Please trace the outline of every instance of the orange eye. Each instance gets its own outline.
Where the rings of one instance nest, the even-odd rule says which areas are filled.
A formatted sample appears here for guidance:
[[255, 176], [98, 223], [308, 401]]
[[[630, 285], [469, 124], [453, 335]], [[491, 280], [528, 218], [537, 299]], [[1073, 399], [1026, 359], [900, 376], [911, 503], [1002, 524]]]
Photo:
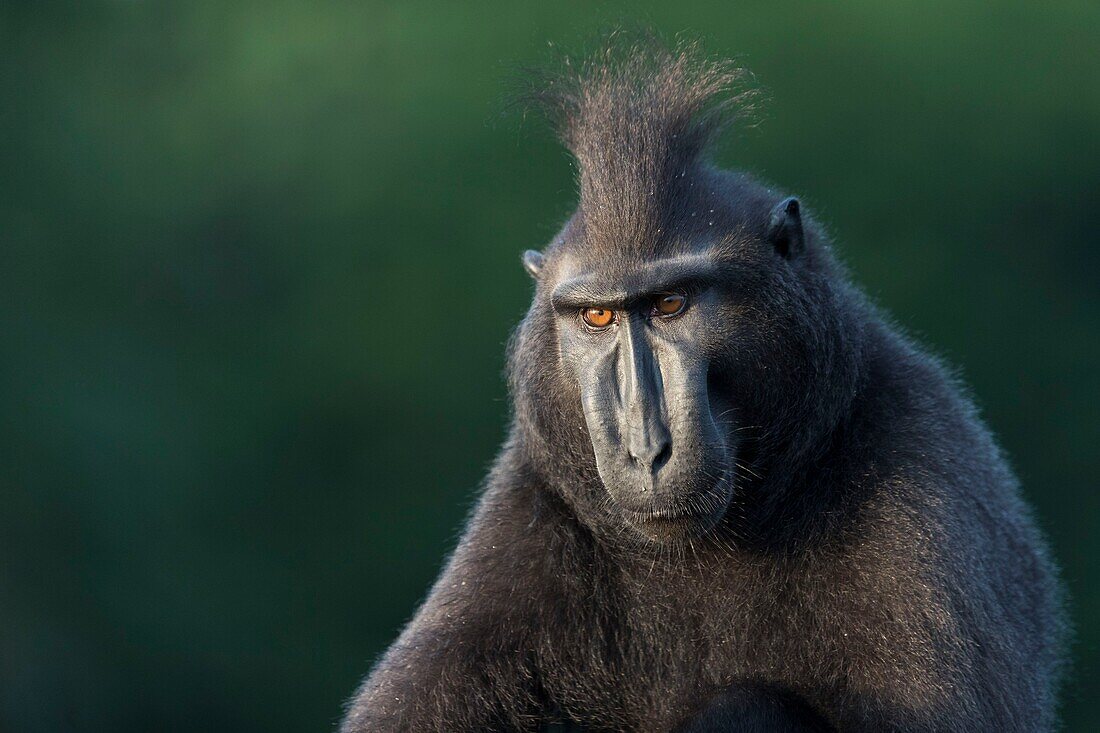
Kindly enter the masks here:
[[657, 313], [663, 316], [671, 316], [680, 313], [684, 308], [686, 304], [686, 297], [678, 293], [668, 293], [657, 297], [654, 306]]
[[601, 308], [587, 308], [582, 311], [582, 317], [586, 324], [593, 328], [600, 329], [608, 327], [612, 322], [614, 318], [614, 311]]

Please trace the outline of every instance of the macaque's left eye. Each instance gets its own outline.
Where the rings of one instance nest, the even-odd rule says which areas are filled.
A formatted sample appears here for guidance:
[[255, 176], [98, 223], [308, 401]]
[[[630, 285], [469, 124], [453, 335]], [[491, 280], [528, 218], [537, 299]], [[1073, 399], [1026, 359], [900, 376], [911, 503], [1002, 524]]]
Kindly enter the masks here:
[[683, 294], [675, 293], [667, 293], [659, 296], [655, 299], [654, 306], [655, 314], [662, 316], [672, 316], [678, 314], [685, 308], [687, 300]]

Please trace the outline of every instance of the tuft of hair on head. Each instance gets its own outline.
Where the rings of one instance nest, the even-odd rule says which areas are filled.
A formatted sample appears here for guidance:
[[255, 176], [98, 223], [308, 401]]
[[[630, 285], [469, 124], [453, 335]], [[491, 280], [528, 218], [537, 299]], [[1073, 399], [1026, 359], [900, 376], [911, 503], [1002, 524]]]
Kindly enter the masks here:
[[520, 99], [541, 110], [578, 163], [579, 207], [586, 232], [595, 229], [613, 237], [645, 237], [660, 228], [672, 201], [705, 161], [706, 151], [730, 122], [750, 116], [759, 97], [749, 72], [730, 61], [706, 57], [697, 41], [680, 38], [670, 45], [651, 33], [617, 30], [603, 35], [596, 51], [580, 59], [563, 53], [552, 67], [529, 73]]

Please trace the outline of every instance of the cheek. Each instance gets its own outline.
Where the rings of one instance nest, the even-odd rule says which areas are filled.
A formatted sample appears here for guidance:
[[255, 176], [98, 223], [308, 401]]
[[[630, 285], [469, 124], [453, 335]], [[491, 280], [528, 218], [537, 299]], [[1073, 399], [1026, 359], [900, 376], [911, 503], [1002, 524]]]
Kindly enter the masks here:
[[557, 349], [561, 363], [574, 373], [583, 367], [583, 357], [590, 349], [588, 335], [580, 332], [578, 325], [566, 319], [558, 318], [557, 323]]
[[786, 378], [785, 372], [791, 363], [783, 355], [788, 347], [783, 329], [768, 315], [747, 307], [730, 308], [724, 319], [724, 330], [719, 334], [721, 339], [712, 346], [711, 367], [708, 379], [712, 392], [725, 398], [736, 406], [759, 401], [775, 383]]
[[593, 348], [590, 343], [577, 337], [562, 336], [558, 342], [559, 359], [553, 394], [547, 394], [547, 399], [553, 399], [555, 409], [560, 413], [561, 419], [568, 419], [571, 431], [568, 442], [590, 446], [590, 431], [601, 427], [599, 418], [604, 412], [602, 403], [609, 402], [604, 392], [614, 387], [600, 372], [607, 369], [606, 362], [608, 355]]
[[743, 371], [742, 362], [747, 364], [753, 360], [753, 353], [758, 350], [754, 347], [758, 337], [758, 319], [750, 308], [727, 303], [712, 311], [704, 324], [699, 327], [699, 347], [702, 355], [711, 365], [710, 375], [712, 379], [730, 375], [738, 371]]
[[589, 355], [571, 346], [567, 341], [560, 344], [559, 379], [563, 386], [564, 395], [572, 402], [580, 400], [583, 395], [582, 385], [593, 379], [591, 359]]

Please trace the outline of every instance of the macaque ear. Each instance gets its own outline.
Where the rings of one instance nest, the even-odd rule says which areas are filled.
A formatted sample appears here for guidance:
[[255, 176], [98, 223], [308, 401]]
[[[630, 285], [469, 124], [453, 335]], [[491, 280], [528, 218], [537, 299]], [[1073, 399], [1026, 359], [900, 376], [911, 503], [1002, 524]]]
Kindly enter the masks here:
[[789, 259], [798, 255], [802, 252], [804, 244], [803, 228], [800, 214], [800, 205], [798, 199], [793, 197], [788, 197], [775, 206], [771, 212], [767, 236], [777, 252], [785, 258]]
[[544, 265], [545, 259], [543, 254], [535, 250], [528, 250], [523, 253], [522, 259], [524, 267], [530, 276], [537, 280], [540, 275]]

